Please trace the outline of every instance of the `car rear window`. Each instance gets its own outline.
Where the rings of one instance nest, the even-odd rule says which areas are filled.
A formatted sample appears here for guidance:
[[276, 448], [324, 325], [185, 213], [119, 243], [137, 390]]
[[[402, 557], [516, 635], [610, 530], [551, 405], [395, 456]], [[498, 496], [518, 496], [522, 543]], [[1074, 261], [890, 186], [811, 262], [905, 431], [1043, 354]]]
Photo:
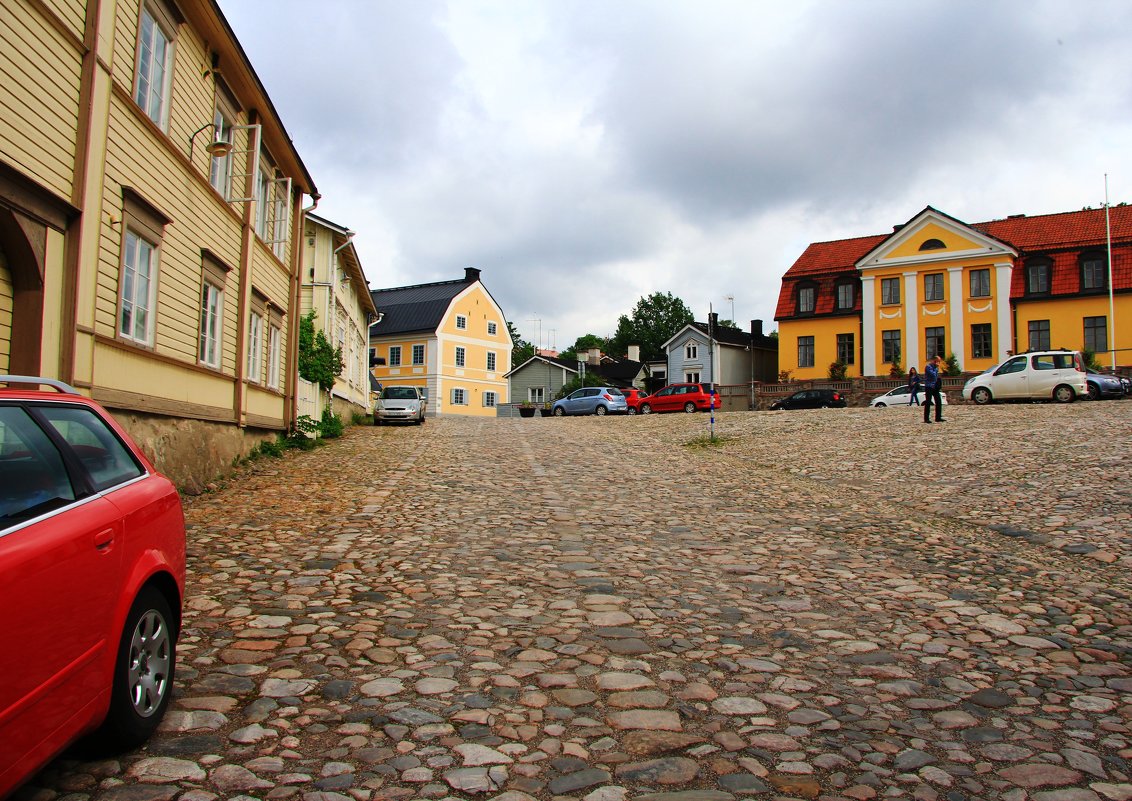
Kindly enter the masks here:
[[37, 408], [47, 421], [69, 445], [90, 476], [95, 491], [102, 491], [143, 475], [145, 470], [135, 460], [130, 452], [101, 418], [91, 410], [85, 407], [46, 406]]
[[0, 529], [32, 518], [75, 500], [76, 496], [61, 455], [46, 433], [39, 427], [22, 407], [0, 406]]

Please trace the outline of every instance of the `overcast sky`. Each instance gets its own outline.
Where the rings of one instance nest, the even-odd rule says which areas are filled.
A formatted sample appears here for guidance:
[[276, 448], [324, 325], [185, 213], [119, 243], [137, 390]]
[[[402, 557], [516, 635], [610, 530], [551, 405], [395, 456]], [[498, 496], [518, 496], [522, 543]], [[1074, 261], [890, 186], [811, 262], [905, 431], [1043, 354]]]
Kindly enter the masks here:
[[883, 233], [930, 205], [968, 222], [1102, 206], [1106, 172], [1111, 203], [1132, 199], [1132, 2], [1001, 0], [761, 2], [754, 0], [453, 0], [219, 0], [323, 197], [316, 213], [351, 229], [372, 289], [460, 278], [466, 266], [481, 268], [483, 282], [525, 338], [564, 348], [585, 332], [608, 336], [643, 294], [671, 290], [704, 321], [710, 304], [725, 318], [772, 322], [781, 276], [810, 242]]

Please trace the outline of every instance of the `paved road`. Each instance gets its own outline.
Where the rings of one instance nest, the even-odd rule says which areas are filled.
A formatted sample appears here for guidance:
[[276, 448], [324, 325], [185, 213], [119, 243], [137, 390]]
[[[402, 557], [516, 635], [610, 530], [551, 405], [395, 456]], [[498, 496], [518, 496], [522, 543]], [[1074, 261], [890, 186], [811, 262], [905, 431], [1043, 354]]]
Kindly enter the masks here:
[[706, 415], [596, 419], [431, 420], [422, 428], [360, 428], [317, 452], [260, 462], [217, 491], [189, 502], [191, 577], [176, 702], [160, 735], [143, 751], [97, 763], [60, 759], [23, 792], [24, 799], [206, 800], [239, 797], [317, 801], [426, 798], [539, 799], [986, 799], [1006, 801], [1132, 800], [1132, 402], [948, 408], [948, 423], [926, 426], [908, 409], [721, 414], [722, 444], [705, 444]]

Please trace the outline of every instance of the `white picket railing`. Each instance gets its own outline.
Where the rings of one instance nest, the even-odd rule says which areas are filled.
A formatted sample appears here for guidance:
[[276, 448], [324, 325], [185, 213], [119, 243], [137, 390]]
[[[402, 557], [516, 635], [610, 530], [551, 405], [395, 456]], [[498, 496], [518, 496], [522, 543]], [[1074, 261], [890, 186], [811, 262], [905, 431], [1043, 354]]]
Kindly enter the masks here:
[[[297, 385], [297, 412], [300, 417], [306, 415], [316, 422], [321, 420], [323, 409], [326, 403], [326, 397], [318, 385], [299, 377]], [[310, 434], [312, 438], [318, 435]]]

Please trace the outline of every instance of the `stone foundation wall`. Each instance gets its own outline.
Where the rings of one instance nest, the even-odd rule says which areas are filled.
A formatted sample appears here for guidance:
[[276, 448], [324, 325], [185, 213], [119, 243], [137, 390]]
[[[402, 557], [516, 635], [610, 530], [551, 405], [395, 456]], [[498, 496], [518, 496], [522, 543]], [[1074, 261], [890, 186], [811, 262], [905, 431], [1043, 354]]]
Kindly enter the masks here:
[[246, 455], [262, 441], [275, 440], [280, 432], [266, 429], [241, 429], [231, 424], [154, 415], [115, 409], [111, 409], [113, 415], [160, 471], [168, 477], [185, 494], [199, 494], [208, 484], [230, 471], [235, 460]]
[[332, 411], [339, 416], [347, 426], [353, 425], [353, 415], [366, 415], [372, 412], [359, 405], [339, 397], [332, 397]]

